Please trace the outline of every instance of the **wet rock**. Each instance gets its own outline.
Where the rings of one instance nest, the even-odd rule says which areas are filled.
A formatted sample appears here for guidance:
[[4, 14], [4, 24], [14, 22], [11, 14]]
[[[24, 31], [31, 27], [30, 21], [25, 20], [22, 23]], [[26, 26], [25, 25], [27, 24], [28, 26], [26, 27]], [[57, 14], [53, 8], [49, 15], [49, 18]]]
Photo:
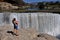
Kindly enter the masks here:
[[37, 36], [39, 39], [40, 37], [43, 38], [43, 37], [47, 40], [59, 40], [55, 37], [47, 34], [41, 33], [38, 35]]

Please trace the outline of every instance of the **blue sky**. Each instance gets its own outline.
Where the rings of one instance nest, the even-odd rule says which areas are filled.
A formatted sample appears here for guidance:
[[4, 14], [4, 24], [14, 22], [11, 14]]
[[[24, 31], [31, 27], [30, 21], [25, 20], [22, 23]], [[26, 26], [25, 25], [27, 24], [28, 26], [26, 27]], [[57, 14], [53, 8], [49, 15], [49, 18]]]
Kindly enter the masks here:
[[40, 2], [45, 1], [49, 1], [47, 2], [51, 1], [55, 1], [53, 2], [57, 1], [60, 1], [60, 0], [23, 0], [24, 1], [27, 3], [35, 2], [39, 2], [40, 1]]

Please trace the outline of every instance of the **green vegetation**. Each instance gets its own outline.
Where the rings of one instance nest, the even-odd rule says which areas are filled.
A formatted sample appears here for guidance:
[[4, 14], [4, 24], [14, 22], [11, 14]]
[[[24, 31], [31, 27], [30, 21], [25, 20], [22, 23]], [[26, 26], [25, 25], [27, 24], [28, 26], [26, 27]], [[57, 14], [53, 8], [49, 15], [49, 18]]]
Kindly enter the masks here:
[[[60, 12], [60, 2], [58, 1], [54, 2], [50, 1], [52, 2], [37, 2], [37, 6], [36, 3], [31, 3], [31, 4], [23, 2], [24, 1], [20, 0], [21, 2], [21, 4], [18, 0], [17, 3], [15, 0], [13, 4], [13, 2], [13, 1], [10, 0], [9, 3], [12, 3], [12, 5], [14, 5], [18, 6], [18, 9], [9, 10], [11, 9], [7, 10], [0, 10], [0, 12], [17, 12], [21, 13], [30, 12]], [[37, 8], [36, 10], [28, 10], [30, 7], [30, 9]], [[8, 2], [8, 1], [7, 0], [7, 2]], [[9, 5], [9, 4], [8, 3], [8, 5]], [[37, 9], [38, 9], [38, 10], [37, 11]]]
[[50, 9], [48, 10], [53, 9], [55, 10], [56, 9], [60, 9], [60, 2], [58, 1], [54, 2], [52, 1], [50, 2], [39, 2], [37, 6], [38, 6], [39, 9]]
[[31, 13], [42, 12], [46, 12], [53, 13], [51, 12], [56, 13], [60, 13], [60, 10], [56, 9], [57, 10], [50, 10], [46, 9], [48, 10], [0, 10], [0, 13], [9, 12], [16, 13], [14, 12], [19, 13]]

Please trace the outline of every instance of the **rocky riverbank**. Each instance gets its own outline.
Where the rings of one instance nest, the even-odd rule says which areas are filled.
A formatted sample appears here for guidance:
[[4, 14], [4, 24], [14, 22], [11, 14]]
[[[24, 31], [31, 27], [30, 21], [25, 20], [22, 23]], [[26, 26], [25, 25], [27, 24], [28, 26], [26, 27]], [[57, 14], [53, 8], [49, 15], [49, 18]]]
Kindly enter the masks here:
[[[7, 25], [0, 27], [0, 40], [60, 40], [55, 37], [47, 34], [42, 33], [38, 33], [35, 29], [32, 28], [26, 29], [23, 28], [19, 29], [19, 36], [12, 35], [11, 31], [12, 32], [13, 31], [13, 27], [9, 25], [5, 26]], [[9, 31], [9, 32], [8, 33], [8, 31]]]

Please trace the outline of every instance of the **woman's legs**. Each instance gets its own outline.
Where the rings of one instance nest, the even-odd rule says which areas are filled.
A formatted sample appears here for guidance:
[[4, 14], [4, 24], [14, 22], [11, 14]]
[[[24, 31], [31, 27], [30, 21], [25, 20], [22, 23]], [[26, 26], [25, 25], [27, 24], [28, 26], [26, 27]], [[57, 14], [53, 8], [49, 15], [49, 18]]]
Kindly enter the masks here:
[[16, 35], [18, 35], [18, 30], [16, 30]]
[[14, 32], [18, 37], [18, 26], [14, 26]]
[[16, 29], [14, 29], [13, 32], [16, 33]]
[[18, 30], [16, 29], [13, 30], [14, 34], [14, 35], [18, 36]]
[[16, 27], [16, 35], [18, 35], [18, 24]]

